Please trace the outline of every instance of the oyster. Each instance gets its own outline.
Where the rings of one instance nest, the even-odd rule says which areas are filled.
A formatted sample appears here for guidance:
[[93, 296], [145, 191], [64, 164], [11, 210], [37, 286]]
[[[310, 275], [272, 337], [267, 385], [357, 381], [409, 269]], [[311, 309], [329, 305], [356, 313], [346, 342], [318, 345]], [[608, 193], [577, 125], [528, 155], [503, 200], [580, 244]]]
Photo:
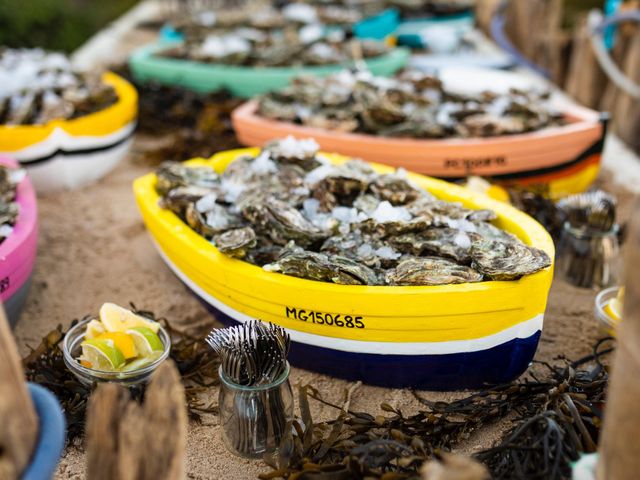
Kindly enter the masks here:
[[157, 182], [155, 187], [159, 194], [165, 195], [174, 188], [181, 187], [200, 187], [214, 189], [219, 185], [218, 176], [210, 167], [188, 167], [178, 162], [170, 161], [164, 161], [156, 171]]
[[539, 271], [551, 265], [551, 261], [549, 257], [544, 251], [527, 246], [519, 241], [509, 242], [481, 238], [474, 241], [471, 248], [472, 267], [493, 280], [513, 280]]
[[356, 230], [345, 235], [331, 237], [325, 241], [320, 249], [321, 252], [344, 256], [374, 269], [386, 268], [390, 268], [396, 265], [402, 253], [400, 253], [380, 239], [373, 236], [368, 235]]
[[296, 248], [284, 252], [276, 262], [262, 267], [269, 271], [277, 272], [301, 278], [346, 285], [376, 285], [379, 281], [374, 271], [368, 267], [345, 257], [307, 251]]
[[189, 204], [185, 212], [185, 218], [190, 227], [195, 230], [200, 234], [208, 238], [227, 230], [242, 226], [242, 220], [239, 216], [234, 214], [220, 204], [213, 203], [206, 208], [200, 208], [196, 202], [195, 204]]
[[396, 268], [387, 272], [385, 276], [385, 281], [388, 285], [417, 286], [423, 285], [427, 286], [453, 284], [479, 282], [483, 280], [483, 275], [472, 268], [458, 264], [446, 259], [434, 257], [421, 257], [419, 258], [409, 258], [400, 262]]
[[399, 251], [418, 256], [425, 254], [434, 255], [451, 258], [456, 261], [463, 264], [469, 264], [471, 260], [470, 253], [471, 246], [474, 239], [480, 238], [478, 234], [441, 226], [440, 228], [429, 228], [416, 233], [409, 233], [390, 238], [390, 243], [396, 247]]
[[256, 246], [257, 242], [255, 233], [251, 227], [244, 227], [236, 229], [229, 230], [221, 234], [214, 236], [213, 242], [220, 251], [232, 257], [239, 258], [244, 258], [246, 255], [248, 250]]
[[487, 222], [497, 218], [495, 212], [488, 210], [473, 210], [462, 207], [459, 203], [436, 200], [431, 197], [421, 197], [407, 206], [407, 208], [413, 215], [419, 215], [432, 219], [434, 225], [439, 226], [450, 226], [454, 228], [467, 229], [474, 231], [475, 229], [471, 224], [472, 221], [480, 221]]
[[243, 217], [251, 223], [256, 231], [268, 237], [276, 244], [285, 245], [291, 240], [302, 246], [309, 246], [326, 238], [331, 234], [314, 225], [301, 214], [298, 210], [279, 200], [272, 198], [262, 204], [250, 204], [245, 206], [242, 211]]
[[379, 175], [369, 186], [372, 193], [380, 199], [389, 201], [393, 205], [404, 205], [414, 201], [423, 196], [422, 192], [412, 186], [407, 180], [396, 173], [396, 174]]

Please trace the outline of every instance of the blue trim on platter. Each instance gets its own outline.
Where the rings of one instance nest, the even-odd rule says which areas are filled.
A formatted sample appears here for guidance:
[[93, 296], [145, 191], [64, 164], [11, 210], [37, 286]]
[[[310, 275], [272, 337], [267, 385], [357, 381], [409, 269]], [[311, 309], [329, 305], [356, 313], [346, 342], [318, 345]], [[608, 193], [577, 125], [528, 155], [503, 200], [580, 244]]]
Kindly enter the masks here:
[[[512, 381], [525, 371], [534, 357], [541, 332], [539, 331], [527, 338], [515, 339], [484, 351], [437, 355], [384, 355], [353, 353], [314, 346], [292, 341], [289, 357], [289, 362], [296, 367], [352, 381], [361, 381], [366, 384], [393, 388], [412, 388], [443, 391], [474, 389]], [[232, 326], [240, 324], [237, 320], [217, 309], [193, 293], [219, 321], [227, 326]]]

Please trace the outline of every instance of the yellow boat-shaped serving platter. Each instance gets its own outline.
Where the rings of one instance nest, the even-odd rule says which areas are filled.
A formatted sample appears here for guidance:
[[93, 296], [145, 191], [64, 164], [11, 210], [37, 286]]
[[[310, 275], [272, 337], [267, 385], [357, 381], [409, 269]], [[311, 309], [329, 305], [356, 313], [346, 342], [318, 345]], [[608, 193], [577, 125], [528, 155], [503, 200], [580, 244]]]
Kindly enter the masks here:
[[68, 120], [54, 120], [42, 125], [0, 125], [0, 153], [11, 157], [27, 168], [31, 179], [38, 192], [43, 192], [76, 188], [96, 180], [111, 171], [127, 152], [131, 144], [136, 124], [137, 114], [137, 93], [134, 87], [122, 77], [110, 72], [105, 72], [101, 80], [113, 87], [118, 97], [117, 102], [106, 108], [84, 116]]
[[[290, 361], [295, 366], [351, 380], [389, 387], [410, 387], [446, 390], [471, 388], [510, 381], [525, 371], [534, 356], [540, 335], [552, 276], [552, 266], [515, 281], [498, 281], [440, 286], [361, 286], [339, 285], [297, 278], [268, 271], [243, 261], [227, 257], [170, 211], [159, 207], [155, 173], [135, 180], [134, 193], [145, 223], [161, 256], [167, 264], [220, 321], [230, 326], [255, 318], [287, 328], [292, 340]], [[494, 210], [498, 216], [495, 224], [519, 237], [524, 243], [544, 250], [551, 258], [555, 257], [553, 242], [543, 227], [530, 217], [510, 206], [464, 188], [437, 179], [410, 173], [409, 178], [442, 200], [459, 202], [469, 208]], [[186, 163], [192, 166], [209, 166], [220, 173], [240, 155], [256, 155], [259, 149], [243, 149], [219, 153], [208, 160], [195, 158]], [[340, 164], [349, 157], [323, 153], [332, 163]], [[371, 164], [377, 172], [386, 173], [394, 171], [393, 167]]]

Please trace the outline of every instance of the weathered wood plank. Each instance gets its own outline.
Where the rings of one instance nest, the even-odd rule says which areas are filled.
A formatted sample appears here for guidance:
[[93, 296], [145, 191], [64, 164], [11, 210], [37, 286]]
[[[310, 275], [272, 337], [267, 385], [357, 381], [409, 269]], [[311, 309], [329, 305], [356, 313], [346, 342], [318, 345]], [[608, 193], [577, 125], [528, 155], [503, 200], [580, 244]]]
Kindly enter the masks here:
[[32, 400], [28, 392], [25, 378], [17, 348], [3, 308], [0, 305], [0, 478], [9, 480], [17, 477], [27, 465], [37, 442], [38, 434], [38, 420]]

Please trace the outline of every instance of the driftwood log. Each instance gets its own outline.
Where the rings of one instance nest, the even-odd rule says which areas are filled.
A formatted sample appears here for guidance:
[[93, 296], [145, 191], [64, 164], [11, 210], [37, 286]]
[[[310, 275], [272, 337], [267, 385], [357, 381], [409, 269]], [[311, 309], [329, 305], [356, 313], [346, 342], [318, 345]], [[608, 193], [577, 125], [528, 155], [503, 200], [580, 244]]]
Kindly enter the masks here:
[[37, 441], [38, 435], [38, 418], [26, 385], [26, 381], [17, 348], [8, 323], [4, 310], [0, 304], [0, 479], [9, 480], [18, 478], [28, 463]]
[[627, 255], [625, 265], [626, 270], [624, 316], [618, 331], [618, 345], [613, 364], [605, 415], [605, 419], [600, 444], [600, 454], [598, 466], [598, 480], [637, 480], [640, 470], [640, 445], [637, 440], [640, 436], [640, 412], [637, 407], [640, 396], [640, 284], [637, 279], [640, 266], [640, 199], [636, 199], [635, 218], [627, 240]]
[[177, 369], [172, 361], [166, 361], [155, 372], [146, 391], [143, 405], [131, 399], [128, 391], [123, 387], [113, 384], [100, 384], [90, 399], [87, 414], [86, 439], [86, 477], [95, 480], [173, 480], [185, 478], [184, 464], [186, 441], [187, 416], [184, 390]]

